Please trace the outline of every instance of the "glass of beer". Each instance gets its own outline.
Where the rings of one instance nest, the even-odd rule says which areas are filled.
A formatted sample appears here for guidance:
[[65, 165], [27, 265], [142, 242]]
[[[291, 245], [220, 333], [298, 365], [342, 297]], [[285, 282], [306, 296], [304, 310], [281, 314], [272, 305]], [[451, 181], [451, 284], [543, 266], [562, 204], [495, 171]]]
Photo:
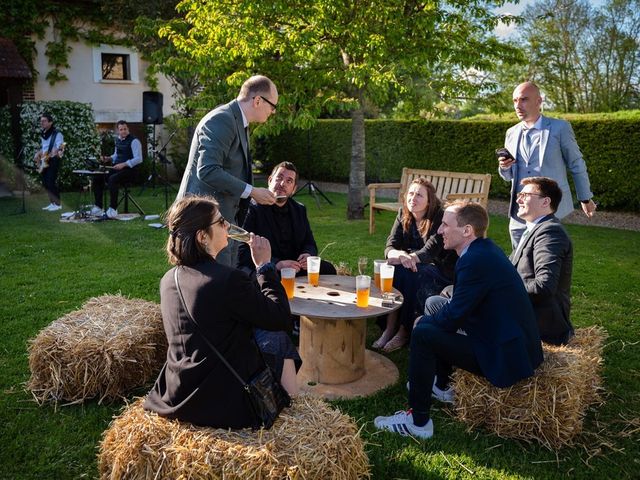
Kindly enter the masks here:
[[369, 299], [370, 289], [371, 277], [366, 275], [357, 275], [356, 278], [356, 303], [357, 307], [366, 308], [369, 304]]
[[393, 288], [394, 265], [384, 264], [380, 265], [381, 292], [388, 293], [392, 292]]
[[307, 259], [307, 263], [308, 283], [312, 286], [319, 286], [319, 274], [321, 259], [321, 257], [315, 256], [308, 256]]
[[229, 224], [227, 233], [228, 237], [237, 241], [248, 243], [250, 239], [249, 232], [238, 226], [233, 224]]
[[295, 280], [296, 270], [293, 268], [284, 268], [280, 270], [281, 282], [287, 294], [288, 299], [292, 299], [294, 297], [295, 285]]
[[380, 260], [374, 260], [374, 283], [378, 289], [381, 289], [380, 274], [380, 267], [381, 265], [386, 263], [386, 260], [382, 260], [378, 259]]

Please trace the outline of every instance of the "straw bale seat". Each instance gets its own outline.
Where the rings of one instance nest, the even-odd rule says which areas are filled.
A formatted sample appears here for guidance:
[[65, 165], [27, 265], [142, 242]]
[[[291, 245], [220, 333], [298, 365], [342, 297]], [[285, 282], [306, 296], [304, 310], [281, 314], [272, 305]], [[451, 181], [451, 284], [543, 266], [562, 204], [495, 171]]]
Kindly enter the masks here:
[[482, 425], [500, 437], [521, 439], [527, 442], [537, 441], [551, 450], [570, 445], [574, 438], [582, 429], [583, 420], [589, 406], [600, 402], [602, 354], [603, 342], [607, 335], [600, 326], [575, 330], [576, 334], [566, 346], [543, 345], [544, 361], [538, 368], [534, 376], [524, 380], [511, 387], [502, 389], [493, 386], [485, 379], [460, 369], [456, 370], [453, 377], [453, 385], [455, 393], [455, 403], [453, 410], [454, 415], [467, 424], [470, 430]]
[[124, 410], [112, 423], [103, 436], [98, 459], [100, 479], [116, 479], [139, 480], [188, 478], [229, 480], [236, 479], [357, 479], [370, 477], [368, 460], [357, 426], [353, 420], [319, 399], [308, 396], [294, 398], [292, 406], [282, 412], [270, 430], [229, 430], [201, 427], [166, 419], [143, 409], [143, 399], [139, 399]]
[[100, 402], [119, 398], [132, 389], [143, 385], [157, 375], [165, 360], [167, 346], [159, 304], [138, 299], [128, 299], [119, 295], [107, 295], [89, 299], [80, 310], [70, 312], [43, 329], [28, 345], [31, 376], [26, 385], [38, 403], [65, 401], [71, 403], [79, 403], [98, 396]]

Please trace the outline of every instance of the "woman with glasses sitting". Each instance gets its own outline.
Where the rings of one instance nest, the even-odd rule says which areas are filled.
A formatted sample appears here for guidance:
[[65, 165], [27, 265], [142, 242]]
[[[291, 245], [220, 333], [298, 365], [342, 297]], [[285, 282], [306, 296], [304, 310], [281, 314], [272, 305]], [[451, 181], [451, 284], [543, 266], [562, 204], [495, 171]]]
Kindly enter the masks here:
[[[166, 248], [169, 260], [174, 267], [165, 274], [160, 284], [162, 318], [169, 345], [166, 362], [144, 404], [145, 408], [167, 418], [173, 418], [199, 425], [234, 429], [252, 426], [254, 420], [250, 403], [241, 383], [222, 362], [208, 344], [212, 344], [245, 381], [264, 368], [263, 357], [254, 339], [254, 326], [285, 338], [292, 327], [288, 300], [274, 267], [270, 262], [271, 248], [267, 239], [251, 234], [250, 249], [257, 271], [257, 280], [250, 279], [244, 272], [216, 262], [216, 255], [228, 245], [227, 231], [230, 224], [220, 215], [217, 201], [210, 197], [188, 196], [176, 202], [168, 212], [167, 223], [170, 233]], [[282, 384], [290, 394], [297, 394], [296, 370], [293, 359], [264, 354], [265, 359], [280, 375]], [[287, 347], [294, 350], [290, 340]]]

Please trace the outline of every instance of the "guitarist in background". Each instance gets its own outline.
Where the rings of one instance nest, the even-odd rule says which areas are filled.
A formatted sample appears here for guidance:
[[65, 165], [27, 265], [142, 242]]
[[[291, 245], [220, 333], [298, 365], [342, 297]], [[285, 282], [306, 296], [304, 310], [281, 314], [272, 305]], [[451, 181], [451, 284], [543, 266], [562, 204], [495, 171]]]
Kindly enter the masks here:
[[[135, 173], [134, 167], [142, 162], [142, 146], [140, 140], [130, 134], [127, 122], [124, 120], [119, 120], [116, 125], [118, 131], [118, 135], [115, 140], [115, 151], [113, 155], [109, 156], [102, 156], [102, 162], [113, 166], [106, 179], [107, 184], [110, 194], [110, 206], [106, 213], [106, 218], [115, 218], [118, 214], [117, 210], [118, 202], [118, 192], [121, 184], [132, 179]], [[103, 195], [105, 179], [101, 176], [98, 176], [94, 184], [95, 200], [95, 206], [91, 212], [94, 216], [102, 214], [103, 206]]]
[[41, 137], [41, 148], [36, 153], [34, 157], [34, 161], [38, 167], [38, 171], [41, 172], [43, 185], [47, 192], [49, 198], [50, 204], [42, 209], [48, 211], [56, 211], [61, 209], [60, 200], [60, 192], [57, 180], [63, 148], [62, 145], [64, 141], [62, 133], [58, 131], [55, 127], [52, 115], [46, 112], [40, 115]]

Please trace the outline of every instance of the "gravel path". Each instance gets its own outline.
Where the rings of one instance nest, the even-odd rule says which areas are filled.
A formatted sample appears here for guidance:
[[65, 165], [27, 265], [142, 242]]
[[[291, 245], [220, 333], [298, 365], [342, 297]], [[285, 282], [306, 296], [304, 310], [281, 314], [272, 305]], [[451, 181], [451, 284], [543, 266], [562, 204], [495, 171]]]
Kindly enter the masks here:
[[[591, 219], [585, 216], [581, 209], [576, 209], [573, 213], [563, 219], [563, 223], [572, 224], [589, 225], [636, 231], [640, 231], [640, 213], [616, 212], [597, 210], [595, 216]], [[508, 209], [508, 202], [501, 200], [489, 200], [488, 209], [490, 213], [495, 214], [507, 215]], [[314, 182], [318, 187], [324, 191], [330, 192], [347, 193], [347, 185], [338, 183], [320, 182]], [[305, 184], [306, 180], [301, 178], [298, 183], [301, 188]], [[390, 197], [395, 194], [390, 192]]]

